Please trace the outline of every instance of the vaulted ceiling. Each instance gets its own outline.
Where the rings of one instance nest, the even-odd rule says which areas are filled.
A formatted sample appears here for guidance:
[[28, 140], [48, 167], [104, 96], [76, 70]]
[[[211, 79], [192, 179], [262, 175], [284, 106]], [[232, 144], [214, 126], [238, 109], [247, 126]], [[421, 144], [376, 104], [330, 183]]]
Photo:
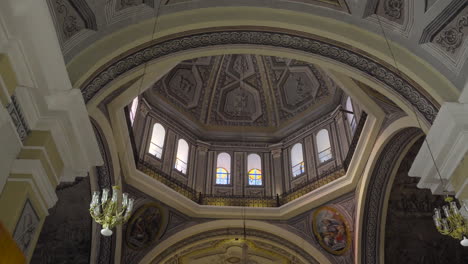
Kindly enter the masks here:
[[181, 113], [188, 121], [188, 125], [199, 130], [225, 132], [230, 131], [235, 127], [242, 127], [242, 132], [276, 132], [281, 130], [277, 136], [282, 136], [334, 110], [341, 103], [342, 92], [324, 70], [317, 66], [296, 60], [255, 55], [229, 55], [206, 57], [184, 61], [179, 64], [144, 93], [144, 98], [155, 108], [167, 115], [173, 116], [178, 121]]

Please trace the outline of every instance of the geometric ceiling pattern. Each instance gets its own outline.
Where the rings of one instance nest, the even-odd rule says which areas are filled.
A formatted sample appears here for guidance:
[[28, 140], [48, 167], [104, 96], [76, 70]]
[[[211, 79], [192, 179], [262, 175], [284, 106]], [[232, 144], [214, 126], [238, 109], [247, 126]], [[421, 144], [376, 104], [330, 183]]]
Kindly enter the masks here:
[[260, 127], [275, 129], [296, 122], [310, 121], [333, 110], [340, 103], [342, 92], [325, 72], [317, 66], [300, 61], [269, 56], [231, 54], [222, 56], [204, 57], [181, 62], [145, 92], [144, 97], [153, 106], [164, 112], [164, 107], [159, 107], [159, 100], [163, 100], [167, 105], [205, 128], [216, 127], [232, 127], [238, 126], [255, 128]]

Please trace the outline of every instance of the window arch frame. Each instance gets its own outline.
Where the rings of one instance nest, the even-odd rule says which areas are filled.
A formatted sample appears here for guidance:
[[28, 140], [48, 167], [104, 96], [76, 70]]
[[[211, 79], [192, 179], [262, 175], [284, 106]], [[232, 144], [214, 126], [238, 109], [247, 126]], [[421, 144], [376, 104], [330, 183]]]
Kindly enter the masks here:
[[[255, 186], [260, 187], [264, 185], [263, 163], [262, 160], [261, 155], [257, 153], [249, 153], [247, 156], [247, 180], [248, 186], [255, 187]], [[258, 156], [259, 162], [259, 167], [261, 168], [254, 168], [254, 166], [250, 166], [249, 161], [249, 157], [253, 155]], [[255, 176], [252, 180], [251, 175]], [[256, 164], [251, 164], [254, 165]]]
[[[190, 145], [187, 140], [183, 139], [184, 138], [179, 138], [177, 141], [177, 145], [175, 154], [175, 159], [173, 168], [179, 172], [185, 175], [187, 175], [188, 168], [189, 163], [190, 151]], [[181, 143], [181, 141], [185, 143], [187, 147], [186, 158], [186, 159], [184, 162], [183, 160], [179, 158], [179, 154]]]
[[[231, 185], [232, 183], [231, 179], [232, 163], [232, 155], [227, 152], [219, 152], [216, 157], [215, 179], [215, 185], [223, 185], [221, 186]], [[221, 155], [222, 155], [225, 154], [229, 157], [229, 168], [225, 168], [220, 166], [221, 165], [219, 161]], [[219, 182], [218, 180], [221, 180], [221, 178], [218, 178], [218, 174], [225, 174], [219, 170], [221, 169], [223, 169], [227, 172], [225, 172], [226, 176], [226, 183]]]
[[[291, 146], [290, 151], [290, 162], [292, 177], [295, 178], [304, 175], [306, 171], [305, 170], [305, 164], [304, 151], [304, 147], [303, 143], [299, 142], [296, 143]], [[294, 147], [299, 146], [300, 148], [301, 161], [296, 163], [297, 164], [293, 164]], [[298, 173], [295, 172], [300, 172]]]
[[[152, 126], [150, 141], [150, 143], [148, 148], [148, 152], [149, 154], [157, 159], [161, 160], [163, 158], [164, 152], [164, 148], [166, 141], [166, 133], [167, 133], [166, 129], [162, 123], [158, 122], [154, 122]], [[158, 124], [162, 129], [163, 133], [162, 132], [163, 137], [162, 142], [162, 146], [157, 145], [154, 141], [156, 141], [152, 139], [155, 138], [155, 133], [154, 135], [155, 129], [155, 128]], [[155, 153], [150, 152], [153, 148], [155, 151]], [[159, 152], [159, 156], [157, 155]]]
[[[320, 165], [324, 164], [334, 159], [332, 144], [330, 133], [329, 129], [325, 128], [321, 128], [315, 135], [315, 139], [316, 147], [317, 159]], [[327, 136], [328, 144], [328, 148], [323, 149], [319, 149], [319, 136], [322, 131], [325, 131]]]

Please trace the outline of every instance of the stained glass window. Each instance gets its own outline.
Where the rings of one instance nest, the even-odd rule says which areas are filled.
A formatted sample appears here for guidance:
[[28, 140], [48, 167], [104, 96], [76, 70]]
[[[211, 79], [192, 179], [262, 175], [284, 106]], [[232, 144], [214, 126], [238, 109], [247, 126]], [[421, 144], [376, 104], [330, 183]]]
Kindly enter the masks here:
[[249, 185], [262, 185], [262, 172], [260, 168], [261, 168], [261, 157], [257, 154], [251, 154], [247, 156], [248, 177], [248, 181]]
[[225, 185], [229, 184], [230, 180], [230, 177], [228, 171], [224, 168], [217, 168], [216, 173], [216, 184], [220, 184]]
[[248, 174], [249, 180], [249, 185], [262, 185], [262, 174], [260, 169], [251, 169]]
[[218, 154], [217, 160], [216, 179], [216, 184], [220, 184], [225, 185], [230, 184], [230, 180], [231, 160], [231, 156], [227, 153], [223, 152], [223, 153]]

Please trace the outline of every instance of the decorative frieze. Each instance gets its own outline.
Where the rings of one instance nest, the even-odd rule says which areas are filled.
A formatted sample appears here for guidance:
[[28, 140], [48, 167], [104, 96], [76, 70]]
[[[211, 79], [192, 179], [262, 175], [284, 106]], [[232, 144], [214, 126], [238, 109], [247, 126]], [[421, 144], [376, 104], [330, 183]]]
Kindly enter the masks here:
[[27, 137], [30, 131], [28, 126], [24, 118], [24, 116], [21, 108], [16, 99], [15, 95], [11, 96], [11, 101], [6, 107], [7, 110], [16, 128], [16, 130], [21, 141], [24, 141]]

